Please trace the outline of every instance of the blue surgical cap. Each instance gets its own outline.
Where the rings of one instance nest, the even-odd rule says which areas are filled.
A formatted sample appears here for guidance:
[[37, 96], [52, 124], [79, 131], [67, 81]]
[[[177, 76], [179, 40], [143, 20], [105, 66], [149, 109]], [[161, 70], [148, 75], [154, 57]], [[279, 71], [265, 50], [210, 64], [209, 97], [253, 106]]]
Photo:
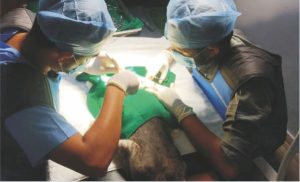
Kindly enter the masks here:
[[54, 42], [59, 49], [73, 52], [74, 54], [86, 56], [93, 56], [99, 53], [101, 45], [102, 45], [104, 40], [112, 34], [116, 29], [110, 16], [104, 0], [39, 0], [39, 11], [37, 14], [37, 21], [42, 31], [50, 40]]
[[234, 27], [237, 18], [241, 13], [238, 12], [234, 3], [233, 0], [170, 0], [167, 9], [167, 21], [165, 27], [165, 37], [174, 45], [178, 47], [185, 48], [202, 48], [210, 45], [217, 42], [225, 37], [231, 33]]

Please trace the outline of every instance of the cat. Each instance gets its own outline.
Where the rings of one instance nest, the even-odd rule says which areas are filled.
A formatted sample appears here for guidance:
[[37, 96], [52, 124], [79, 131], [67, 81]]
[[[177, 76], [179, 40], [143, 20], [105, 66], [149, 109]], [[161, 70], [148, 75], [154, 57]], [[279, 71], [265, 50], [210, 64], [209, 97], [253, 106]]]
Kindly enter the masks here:
[[137, 130], [129, 139], [123, 139], [119, 141], [118, 149], [113, 160], [114, 163], [118, 166], [122, 166], [122, 168], [131, 179], [129, 180], [141, 181], [145, 180], [150, 181], [158, 180], [167, 181], [171, 180], [174, 181], [181, 181], [185, 180], [185, 176], [186, 166], [183, 160], [181, 160], [179, 152], [174, 144], [170, 134], [171, 129], [168, 126], [165, 121], [157, 117], [151, 119], [141, 126]]

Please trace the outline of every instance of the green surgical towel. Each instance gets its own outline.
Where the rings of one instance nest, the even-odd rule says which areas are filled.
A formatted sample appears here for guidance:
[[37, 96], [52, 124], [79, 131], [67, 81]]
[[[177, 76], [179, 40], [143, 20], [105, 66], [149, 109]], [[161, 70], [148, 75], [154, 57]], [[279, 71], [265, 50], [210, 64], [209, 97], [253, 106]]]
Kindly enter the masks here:
[[[173, 127], [177, 127], [177, 123], [172, 115], [165, 108], [154, 95], [140, 88], [135, 95], [127, 95], [124, 100], [122, 118], [122, 125], [121, 138], [126, 139], [130, 137], [135, 131], [147, 121], [154, 117], [159, 117], [167, 122]], [[101, 78], [101, 76], [91, 75], [86, 73], [82, 73], [75, 78], [79, 81], [89, 81], [93, 85], [89, 91], [87, 98], [87, 102], [88, 108], [92, 115], [96, 118], [101, 108], [103, 103], [106, 84]], [[141, 76], [146, 76], [146, 69], [143, 67], [128, 67], [127, 69], [135, 72]], [[169, 72], [165, 81], [165, 85], [169, 86], [170, 83], [174, 82], [175, 78], [175, 73]]]

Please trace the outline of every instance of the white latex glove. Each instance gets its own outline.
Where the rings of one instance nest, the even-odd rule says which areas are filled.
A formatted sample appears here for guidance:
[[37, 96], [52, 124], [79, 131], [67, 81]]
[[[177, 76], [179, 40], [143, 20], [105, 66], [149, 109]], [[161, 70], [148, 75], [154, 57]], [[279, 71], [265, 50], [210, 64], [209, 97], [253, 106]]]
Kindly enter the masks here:
[[151, 88], [155, 85], [158, 84], [153, 81], [145, 77], [144, 77], [137, 75], [136, 75], [138, 78], [140, 83], [139, 88], [142, 89], [146, 89]]
[[183, 102], [177, 94], [174, 87], [172, 88], [167, 87], [157, 84], [147, 89], [147, 91], [154, 93], [157, 97], [164, 105], [170, 112], [172, 112], [179, 122], [180, 124], [183, 119], [192, 114], [194, 114], [193, 111], [193, 109], [185, 104]]
[[161, 52], [153, 58], [149, 60], [151, 63], [155, 63], [150, 67], [147, 72], [146, 78], [147, 78], [154, 81], [158, 83], [162, 83], [165, 79], [167, 75], [169, 68], [170, 63], [173, 61], [173, 57], [171, 56], [169, 51], [165, 50]]
[[85, 68], [83, 71], [89, 74], [98, 75], [110, 73], [116, 73], [120, 71], [121, 69], [116, 60], [112, 57], [106, 52], [105, 51], [101, 51], [99, 55], [93, 60], [87, 64], [86, 63]]
[[121, 89], [126, 93], [128, 94], [132, 94], [136, 93], [136, 92], [139, 88], [139, 80], [135, 74], [129, 71], [125, 70], [126, 71], [122, 71], [114, 75], [108, 80], [107, 85], [112, 85], [116, 86]]

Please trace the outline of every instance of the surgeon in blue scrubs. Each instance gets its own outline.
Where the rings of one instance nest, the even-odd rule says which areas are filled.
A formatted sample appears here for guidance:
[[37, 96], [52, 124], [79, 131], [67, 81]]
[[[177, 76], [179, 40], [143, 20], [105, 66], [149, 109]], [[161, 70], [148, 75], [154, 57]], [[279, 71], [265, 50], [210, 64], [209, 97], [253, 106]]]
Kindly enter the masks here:
[[[66, 1], [56, 0], [39, 0], [39, 12], [38, 10], [31, 31], [25, 16], [32, 18], [32, 13], [27, 10], [21, 9], [22, 12], [9, 14], [11, 17], [2, 18], [1, 26], [0, 59], [1, 117], [1, 180], [46, 180], [47, 174], [47, 160], [49, 159], [83, 174], [94, 177], [104, 176], [116, 150], [120, 135], [122, 108], [123, 100], [126, 95], [135, 93], [139, 85], [138, 79], [127, 70], [114, 75], [108, 82], [103, 106], [93, 125], [82, 135], [65, 120], [63, 116], [56, 112], [57, 102], [56, 96], [61, 72], [70, 73], [76, 71], [76, 68], [84, 64], [91, 58], [98, 54], [103, 43], [115, 30], [112, 20], [109, 14], [104, 0], [70, 0]], [[20, 14], [20, 18], [15, 16]]]
[[165, 36], [171, 44], [170, 55], [177, 61], [184, 64], [190, 71], [195, 80], [201, 87], [224, 121], [223, 127], [224, 133], [223, 137], [219, 138], [213, 133], [209, 131], [201, 121], [193, 112], [192, 108], [183, 103], [176, 93], [176, 89], [166, 88], [154, 88], [153, 91], [167, 108], [176, 116], [183, 129], [199, 151], [208, 159], [214, 168], [209, 174], [211, 179], [224, 180], [231, 180], [235, 179], [244, 180], [247, 172], [251, 172], [251, 160], [258, 156], [274, 152], [284, 141], [286, 134], [287, 112], [281, 68], [281, 57], [264, 50], [253, 43], [240, 31], [234, 29], [237, 17], [241, 14], [237, 10], [233, 0], [170, 0], [167, 9], [167, 21], [165, 25]]

